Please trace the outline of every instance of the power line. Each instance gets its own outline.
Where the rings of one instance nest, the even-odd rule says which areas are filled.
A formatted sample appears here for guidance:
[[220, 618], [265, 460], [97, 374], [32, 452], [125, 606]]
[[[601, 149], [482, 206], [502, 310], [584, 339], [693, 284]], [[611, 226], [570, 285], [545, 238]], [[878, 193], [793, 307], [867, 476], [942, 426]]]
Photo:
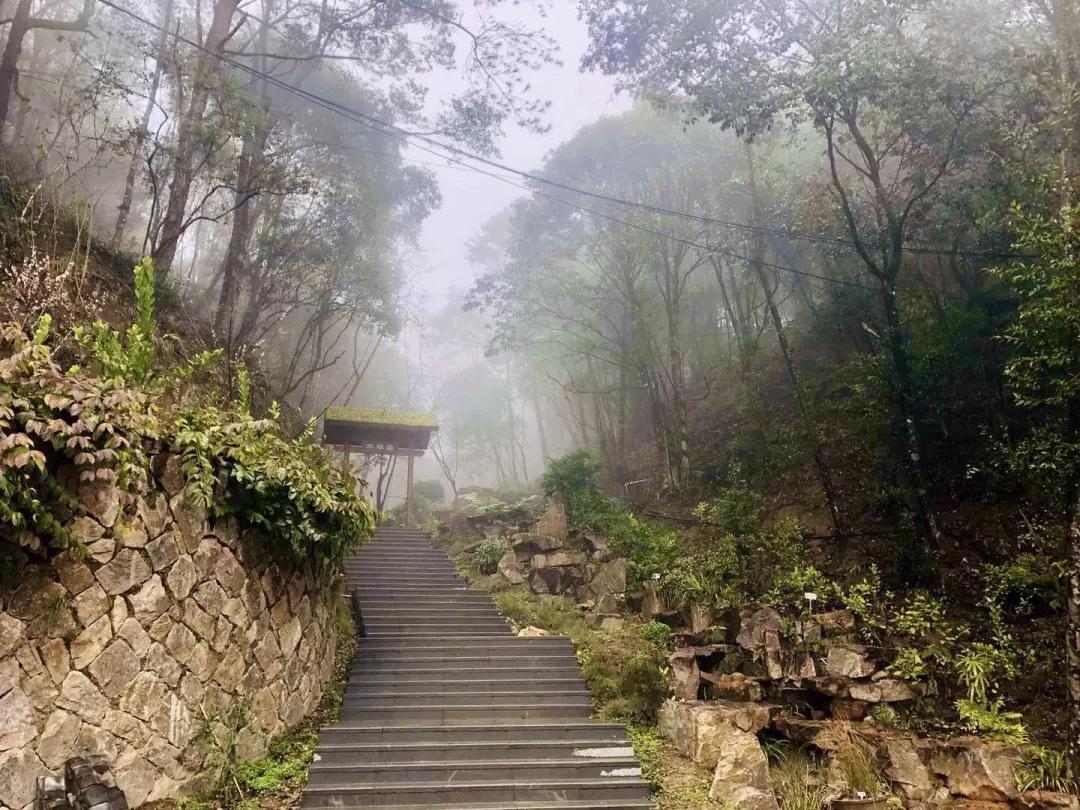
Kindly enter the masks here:
[[[440, 141], [426, 134], [413, 132], [279, 80], [269, 74], [236, 61], [227, 55], [214, 53], [200, 44], [177, 33], [169, 30], [168, 35], [252, 75], [270, 81], [279, 87], [301, 95], [314, 103], [330, 104], [337, 111], [345, 111], [354, 116], [364, 119], [363, 123], [390, 131], [382, 133], [402, 139], [416, 148], [422, 148], [406, 139], [411, 138], [423, 141], [433, 147], [453, 154], [457, 161], [471, 160], [495, 169], [513, 174], [523, 179], [594, 199], [659, 215], [670, 216], [726, 228], [822, 244], [830, 244], [852, 248], [858, 247], [853, 240], [838, 237], [817, 235], [790, 229], [775, 228], [728, 220], [676, 210], [580, 188], [530, 172]], [[1012, 252], [970, 251], [920, 246], [908, 244], [901, 247], [902, 251], [926, 255], [949, 256], [962, 256], [972, 258], [1007, 259], [1028, 258], [1023, 254]], [[146, 18], [109, 0], [102, 0], [103, 4], [135, 19], [159, 31], [162, 27]], [[445, 154], [437, 154], [439, 158], [448, 159]]]
[[[441, 143], [422, 134], [413, 133], [345, 105], [286, 82], [272, 75], [215, 52], [175, 31], [168, 30], [154, 22], [110, 0], [101, 0], [102, 4], [130, 17], [242, 71], [303, 98], [314, 104], [410, 146], [473, 171], [608, 221], [692, 247], [701, 251], [749, 262], [760, 260], [736, 252], [707, 245], [611, 215], [517, 183], [508, 178], [466, 163], [465, 159], [472, 159], [528, 180], [533, 180], [615, 204], [651, 209], [650, 206], [579, 189], [534, 175]], [[764, 267], [836, 284], [872, 291], [874, 288], [858, 282], [826, 276], [770, 262], [760, 261]], [[452, 154], [450, 156], [413, 142], [409, 138], [415, 138]], [[709, 220], [682, 212], [666, 211], [671, 214], [693, 219]]]

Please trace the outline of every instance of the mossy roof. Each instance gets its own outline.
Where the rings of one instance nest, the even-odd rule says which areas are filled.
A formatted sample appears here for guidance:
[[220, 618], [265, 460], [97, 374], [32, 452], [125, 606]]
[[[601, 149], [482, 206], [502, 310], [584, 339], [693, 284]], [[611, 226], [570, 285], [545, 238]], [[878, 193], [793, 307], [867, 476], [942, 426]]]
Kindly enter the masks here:
[[432, 414], [423, 412], [369, 409], [364, 409], [334, 405], [327, 408], [324, 416], [326, 421], [335, 421], [356, 424], [377, 425], [391, 427], [395, 426], [413, 428], [438, 429], [438, 422], [436, 416]]

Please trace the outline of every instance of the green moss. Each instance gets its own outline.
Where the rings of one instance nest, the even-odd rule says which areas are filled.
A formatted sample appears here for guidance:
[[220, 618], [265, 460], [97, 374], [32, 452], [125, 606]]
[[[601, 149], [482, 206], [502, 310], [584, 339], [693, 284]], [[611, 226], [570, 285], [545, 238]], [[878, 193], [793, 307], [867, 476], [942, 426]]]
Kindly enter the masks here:
[[439, 425], [436, 416], [431, 413], [388, 410], [364, 409], [334, 405], [327, 408], [324, 417], [326, 421], [335, 421], [352, 423], [437, 429]]

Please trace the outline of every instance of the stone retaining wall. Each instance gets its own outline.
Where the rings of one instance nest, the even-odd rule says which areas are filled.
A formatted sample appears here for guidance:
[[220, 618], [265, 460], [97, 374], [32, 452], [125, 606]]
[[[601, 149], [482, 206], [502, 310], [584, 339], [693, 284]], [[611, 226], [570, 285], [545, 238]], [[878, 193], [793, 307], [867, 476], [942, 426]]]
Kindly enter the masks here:
[[0, 595], [0, 810], [24, 810], [32, 803], [36, 776], [59, 772], [67, 758], [84, 752], [107, 755], [131, 806], [205, 789], [230, 751], [241, 760], [261, 756], [270, 738], [302, 720], [316, 707], [333, 667], [339, 582], [310, 570], [288, 570], [270, 561], [254, 535], [239, 532], [230, 521], [210, 526], [202, 512], [185, 499], [175, 457], [162, 466], [163, 489], [145, 498], [130, 498], [107, 486], [85, 486], [80, 496], [89, 514], [69, 522], [72, 534], [86, 544], [86, 555], [66, 551], [47, 565], [26, 565], [14, 592]]

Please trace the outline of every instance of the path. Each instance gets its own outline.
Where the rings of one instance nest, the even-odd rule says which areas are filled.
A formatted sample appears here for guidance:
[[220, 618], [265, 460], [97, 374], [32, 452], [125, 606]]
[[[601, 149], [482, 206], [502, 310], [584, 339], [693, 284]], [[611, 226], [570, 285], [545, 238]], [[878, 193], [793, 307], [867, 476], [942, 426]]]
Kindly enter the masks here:
[[358, 587], [368, 636], [361, 639], [345, 694], [339, 725], [323, 728], [301, 807], [582, 808], [649, 810], [649, 791], [621, 726], [590, 720], [589, 698], [568, 638], [520, 638], [514, 635], [485, 592], [467, 590], [446, 554], [420, 532], [384, 526], [346, 567], [346, 588]]

